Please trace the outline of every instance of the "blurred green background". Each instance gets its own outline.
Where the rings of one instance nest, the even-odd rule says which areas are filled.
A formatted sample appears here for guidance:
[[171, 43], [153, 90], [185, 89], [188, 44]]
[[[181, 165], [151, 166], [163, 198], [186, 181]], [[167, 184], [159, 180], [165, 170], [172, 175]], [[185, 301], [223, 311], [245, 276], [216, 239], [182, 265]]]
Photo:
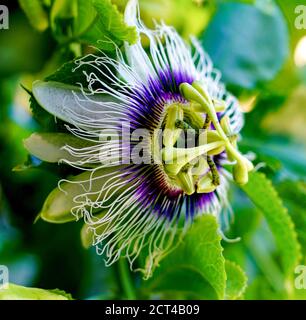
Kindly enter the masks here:
[[[33, 132], [45, 129], [33, 118], [29, 105], [29, 96], [21, 86], [30, 89], [33, 80], [42, 79], [52, 73], [65, 62], [90, 51], [90, 41], [85, 41], [70, 28], [69, 16], [59, 16], [55, 7], [60, 1], [43, 1], [42, 12], [36, 12], [27, 7], [32, 1], [9, 1], [9, 30], [0, 30], [0, 264], [9, 266], [10, 281], [21, 285], [45, 288], [59, 288], [71, 293], [74, 298], [124, 298], [116, 268], [105, 268], [103, 258], [96, 255], [95, 250], [86, 250], [82, 248], [80, 237], [81, 223], [49, 224], [41, 220], [33, 223], [47, 195], [56, 185], [65, 168], [45, 165], [34, 159], [30, 159], [21, 141]], [[197, 36], [201, 43], [223, 75], [223, 79], [230, 91], [237, 95], [246, 114], [246, 124], [242, 134], [241, 149], [246, 152], [252, 150], [257, 156], [255, 163], [265, 163], [263, 170], [273, 181], [295, 223], [304, 256], [306, 244], [306, 30], [295, 28], [296, 16], [295, 9], [303, 1], [287, 0], [230, 1], [154, 0], [140, 0], [141, 15], [147, 25], [152, 26], [152, 18], [174, 25], [183, 37], [187, 39], [189, 34]], [[224, 255], [242, 266], [249, 278], [249, 285], [244, 297], [251, 299], [267, 299], [288, 298], [281, 284], [282, 275], [279, 266], [279, 253], [265, 220], [241, 191], [233, 187], [231, 194], [235, 219], [227, 235], [233, 238], [242, 236], [242, 241], [234, 244], [224, 242]], [[125, 1], [113, 1], [123, 11]], [[306, 296], [303, 290], [296, 293], [296, 298]], [[140, 276], [135, 274], [135, 281], [140, 284]]]

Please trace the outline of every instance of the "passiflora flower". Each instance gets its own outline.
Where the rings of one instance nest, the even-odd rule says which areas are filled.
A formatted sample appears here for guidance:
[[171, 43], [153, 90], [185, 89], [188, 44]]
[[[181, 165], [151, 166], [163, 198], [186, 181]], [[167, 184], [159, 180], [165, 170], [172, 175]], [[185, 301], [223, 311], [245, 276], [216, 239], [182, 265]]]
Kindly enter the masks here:
[[[53, 143], [48, 156], [36, 149], [42, 136], [35, 135], [25, 142], [27, 148], [42, 160], [63, 162], [83, 171], [80, 175], [59, 182], [59, 188], [64, 192], [61, 198], [56, 190], [49, 195], [42, 212], [42, 217], [48, 221], [61, 222], [71, 220], [71, 214], [78, 219], [83, 217], [98, 253], [105, 254], [107, 266], [124, 256], [128, 258], [131, 267], [141, 252], [146, 256], [145, 266], [141, 268], [148, 277], [162, 257], [174, 246], [173, 242], [178, 229], [187, 230], [195, 217], [204, 214], [212, 214], [218, 218], [227, 217], [230, 207], [227, 199], [228, 181], [233, 178], [239, 185], [248, 182], [248, 173], [254, 166], [237, 150], [237, 139], [243, 124], [243, 117], [236, 98], [226, 91], [220, 80], [222, 74], [214, 68], [210, 59], [195, 39], [191, 39], [192, 45], [185, 43], [174, 28], [158, 23], [153, 31], [145, 27], [140, 19], [137, 1], [131, 0], [127, 5], [125, 13], [125, 23], [136, 27], [139, 37], [138, 42], [132, 45], [125, 43], [125, 55], [117, 48], [117, 58], [113, 59], [103, 54], [87, 56], [76, 61], [76, 69], [90, 65], [92, 72], [85, 72], [88, 86], [72, 87], [54, 82], [34, 82], [33, 93], [40, 105], [57, 118], [62, 119], [71, 135], [62, 134], [62, 144]], [[142, 46], [141, 37], [146, 37], [150, 42], [148, 54]]]

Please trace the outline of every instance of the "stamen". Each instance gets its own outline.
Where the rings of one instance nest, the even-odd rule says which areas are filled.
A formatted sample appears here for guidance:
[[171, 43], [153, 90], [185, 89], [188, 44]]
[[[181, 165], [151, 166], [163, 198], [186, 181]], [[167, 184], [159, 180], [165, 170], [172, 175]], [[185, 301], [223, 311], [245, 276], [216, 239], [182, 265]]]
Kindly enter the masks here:
[[210, 168], [212, 176], [212, 183], [216, 186], [220, 185], [220, 177], [216, 166], [214, 162], [210, 156], [207, 156], [207, 162]]
[[206, 117], [205, 122], [203, 126], [204, 127], [202, 128], [206, 130], [210, 126], [211, 122], [209, 115], [207, 113]]
[[183, 129], [181, 130], [186, 130], [191, 128], [187, 123], [181, 120], [177, 119], [175, 123], [175, 127], [178, 128]]
[[227, 136], [232, 134], [230, 127], [229, 119], [225, 116], [223, 121], [219, 122], [215, 106], [207, 91], [204, 83], [198, 81], [194, 81], [191, 85], [187, 83], [182, 83], [180, 86], [180, 90], [182, 94], [185, 98], [189, 100], [197, 103], [197, 110], [207, 114], [206, 120], [210, 119], [219, 135], [219, 137], [224, 141], [225, 149], [230, 160], [236, 160], [236, 163], [233, 168], [233, 177], [235, 181], [239, 184], [244, 184], [248, 182], [248, 172], [254, 168], [252, 163], [246, 158], [237, 150], [236, 139]]
[[173, 146], [176, 142], [181, 132], [181, 130], [176, 128], [176, 123], [179, 119], [179, 121], [183, 121], [184, 114], [182, 108], [177, 104], [176, 104], [169, 106], [167, 109], [166, 122], [165, 126], [164, 143], [165, 146]]
[[[169, 178], [169, 184], [173, 183], [174, 188], [180, 187], [188, 196], [195, 192], [202, 193], [209, 193], [214, 191], [220, 184], [220, 176], [216, 165], [212, 157], [220, 154], [226, 150], [229, 160], [235, 162], [233, 169], [233, 178], [239, 184], [247, 183], [248, 179], [248, 171], [252, 169], [252, 164], [244, 157], [240, 153], [237, 149], [237, 135], [232, 132], [229, 117], [225, 115], [220, 122], [217, 113], [224, 110], [225, 106], [224, 102], [210, 97], [204, 83], [196, 81], [191, 84], [183, 83], [180, 86], [180, 90], [184, 98], [191, 102], [188, 104], [175, 103], [166, 107], [164, 120], [162, 125], [163, 129], [163, 139], [162, 146], [156, 143], [156, 136], [153, 142], [153, 155], [161, 154], [162, 163], [165, 171]], [[198, 145], [194, 147], [178, 147], [180, 140], [178, 140], [182, 131], [186, 133], [190, 129], [196, 130], [195, 138]], [[214, 130], [210, 127], [212, 122]]]

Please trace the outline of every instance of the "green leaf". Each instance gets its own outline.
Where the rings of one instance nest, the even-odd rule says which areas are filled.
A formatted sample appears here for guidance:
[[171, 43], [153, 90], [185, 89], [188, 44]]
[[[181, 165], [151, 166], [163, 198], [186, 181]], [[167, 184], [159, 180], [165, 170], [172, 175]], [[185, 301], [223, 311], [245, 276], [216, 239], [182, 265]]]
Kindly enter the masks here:
[[246, 300], [285, 300], [286, 298], [282, 292], [273, 290], [269, 283], [263, 275], [258, 275], [247, 288], [244, 296]]
[[52, 290], [47, 290], [50, 292], [54, 294], [63, 296], [67, 298], [69, 300], [75, 300], [71, 297], [73, 296], [69, 293], [67, 293], [63, 290], [59, 289], [50, 289]]
[[95, 9], [92, 4], [92, 1], [76, 0], [55, 0], [52, 7], [50, 19], [53, 32], [55, 36], [59, 41], [63, 41], [69, 39], [75, 39], [87, 30], [93, 22], [96, 17], [97, 13]]
[[113, 51], [115, 48], [114, 44], [121, 46], [124, 40], [132, 44], [137, 40], [137, 35], [135, 27], [128, 26], [124, 21], [123, 15], [118, 9], [116, 5], [110, 0], [91, 0], [87, 1], [79, 0], [55, 0], [51, 13], [51, 24], [54, 35], [60, 42], [67, 41], [80, 41], [97, 47], [104, 50]]
[[47, 290], [36, 288], [30, 288], [17, 285], [10, 283], [7, 289], [0, 290], [0, 300], [73, 300], [70, 294], [68, 294], [61, 290], [56, 289], [52, 290]]
[[111, 0], [93, 0], [93, 4], [96, 9], [98, 13], [99, 18], [103, 23], [105, 29], [118, 39], [129, 42], [131, 44], [136, 42], [137, 38], [136, 27], [127, 26], [124, 21], [123, 16], [119, 11], [116, 5], [112, 4]]
[[210, 215], [204, 215], [196, 219], [180, 245], [161, 262], [160, 267], [154, 272], [154, 277], [147, 281], [144, 285], [149, 292], [162, 293], [182, 293], [186, 294], [188, 298], [209, 299], [223, 299], [225, 295], [226, 278], [225, 267], [225, 260], [222, 254], [223, 249], [221, 246], [221, 237], [218, 231], [218, 223], [214, 217]]
[[131, 44], [135, 43], [137, 39], [137, 35], [136, 28], [127, 25], [124, 21], [122, 12], [120, 13], [116, 5], [112, 4], [111, 0], [92, 0], [93, 5], [97, 12], [97, 15], [94, 22], [85, 33], [81, 36], [81, 40], [96, 46], [101, 49], [108, 50], [114, 50], [114, 43], [120, 46], [124, 40]]
[[20, 7], [22, 8], [28, 18], [29, 21], [34, 28], [40, 31], [43, 31], [47, 29], [49, 24], [47, 15], [45, 11], [44, 12], [43, 4], [41, 0], [19, 0]]
[[298, 236], [299, 241], [302, 246], [303, 250], [304, 256], [306, 256], [306, 232], [305, 234], [306, 226], [306, 183], [303, 181], [297, 181], [285, 180], [277, 185], [277, 189], [279, 193], [282, 197], [286, 206], [289, 210], [289, 213], [294, 222]]
[[300, 246], [297, 240], [297, 236], [293, 222], [272, 184], [270, 180], [268, 180], [264, 174], [258, 172], [254, 172], [249, 175], [249, 180], [248, 184], [241, 187], [253, 202], [263, 213], [274, 236], [281, 255], [281, 261], [284, 274], [288, 277], [292, 275], [296, 266], [297, 266], [300, 259]]
[[97, 13], [90, 0], [85, 0], [87, 1], [81, 0], [77, 0], [78, 9], [77, 14], [74, 20], [74, 36], [76, 36], [80, 35], [86, 31], [90, 26], [93, 22], [96, 17]]
[[78, 14], [78, 4], [77, 0], [55, 0], [52, 6], [50, 15], [51, 27], [54, 35], [58, 41], [63, 41], [73, 37], [74, 33], [73, 27], [74, 21]]
[[83, 158], [76, 157], [70, 154], [67, 150], [63, 149], [68, 144], [70, 147], [79, 148], [87, 147], [91, 145], [84, 140], [79, 139], [71, 134], [59, 133], [34, 133], [28, 138], [24, 140], [24, 145], [28, 152], [33, 155], [39, 159], [44, 161], [53, 163], [58, 162], [63, 159], [70, 161], [81, 161]]
[[231, 261], [226, 260], [225, 262], [225, 266], [227, 278], [226, 283], [226, 293], [225, 295], [226, 299], [231, 300], [235, 300], [241, 298], [246, 288], [247, 284], [247, 279], [246, 275], [240, 266], [235, 263]]
[[75, 60], [70, 61], [65, 63], [52, 74], [46, 77], [44, 81], [51, 81], [60, 82], [69, 85], [75, 85], [78, 83], [84, 84], [87, 86], [88, 84], [86, 80], [86, 76], [83, 74], [83, 70], [86, 71], [82, 68], [74, 69], [78, 66], [77, 65]]
[[216, 66], [222, 71], [223, 79], [227, 83], [245, 88], [252, 89], [261, 83], [272, 79], [281, 68], [288, 56], [289, 50], [289, 37], [286, 22], [279, 8], [272, 2], [267, 1], [268, 5], [255, 6], [253, 5], [234, 2], [226, 3], [221, 4], [218, 8], [216, 14], [202, 36], [201, 39], [203, 46], [209, 53]]

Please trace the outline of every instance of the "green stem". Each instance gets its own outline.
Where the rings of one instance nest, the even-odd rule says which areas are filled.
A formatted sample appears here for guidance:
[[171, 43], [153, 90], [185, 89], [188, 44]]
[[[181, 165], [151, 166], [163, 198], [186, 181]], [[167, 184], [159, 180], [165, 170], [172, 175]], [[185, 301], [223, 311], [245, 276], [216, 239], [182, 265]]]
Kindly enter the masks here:
[[126, 297], [129, 300], [136, 300], [136, 295], [133, 283], [132, 282], [130, 275], [130, 271], [127, 264], [125, 259], [121, 258], [118, 262], [118, 266], [121, 283], [122, 286]]

